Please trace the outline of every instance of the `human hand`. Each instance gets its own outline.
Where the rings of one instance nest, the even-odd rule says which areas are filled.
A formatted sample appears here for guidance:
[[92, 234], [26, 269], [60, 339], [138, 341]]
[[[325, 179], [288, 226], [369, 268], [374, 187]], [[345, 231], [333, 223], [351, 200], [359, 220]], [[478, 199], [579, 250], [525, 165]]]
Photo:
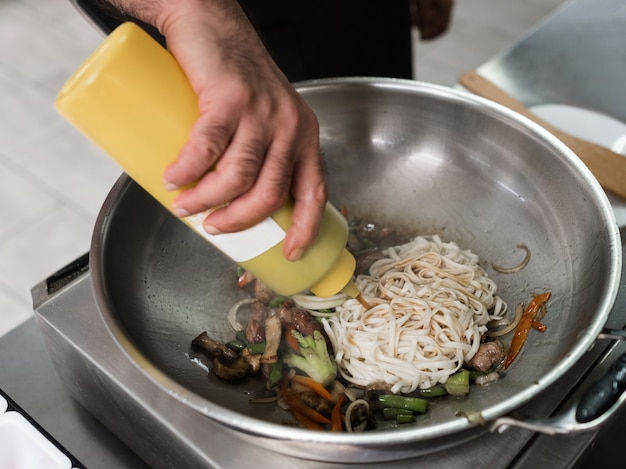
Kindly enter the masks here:
[[293, 223], [284, 241], [283, 252], [287, 259], [296, 261], [315, 238], [327, 198], [323, 160], [319, 146], [319, 129], [317, 118], [270, 58], [259, 38], [235, 0], [187, 0], [175, 2], [120, 1], [124, 10], [139, 19], [157, 27], [166, 39], [168, 48], [176, 58], [198, 96], [200, 115], [176, 161], [164, 173], [164, 184], [170, 190], [196, 183], [193, 187], [182, 192], [176, 199], [173, 206], [174, 213], [182, 217], [220, 206], [204, 220], [205, 230], [211, 234], [239, 231], [254, 225], [269, 216], [284, 204], [290, 195], [294, 198]]
[[443, 34], [448, 29], [451, 19], [454, 0], [410, 0], [410, 8], [412, 25], [417, 27], [420, 33], [421, 40], [428, 40], [436, 38]]

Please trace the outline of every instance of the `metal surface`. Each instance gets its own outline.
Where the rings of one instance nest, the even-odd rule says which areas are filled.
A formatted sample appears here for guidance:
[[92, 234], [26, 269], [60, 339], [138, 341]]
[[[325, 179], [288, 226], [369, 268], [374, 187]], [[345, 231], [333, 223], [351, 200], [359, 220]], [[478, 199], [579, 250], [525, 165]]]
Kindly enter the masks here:
[[[14, 329], [0, 337], [0, 385], [4, 391], [15, 399], [18, 403], [39, 425], [80, 462], [89, 469], [148, 469], [149, 467], [123, 442], [105, 427], [67, 392], [67, 388], [57, 372], [45, 343], [36, 319], [32, 317]], [[62, 320], [55, 325], [66, 328]], [[67, 344], [67, 336], [58, 340]]]
[[[546, 18], [511, 47], [479, 67], [477, 71], [516, 98], [532, 110], [534, 106], [550, 104], [565, 105], [600, 113], [626, 124], [626, 94], [623, 87], [626, 82], [626, 3], [622, 0], [571, 0]], [[626, 217], [626, 200], [610, 194], [608, 199], [619, 212], [622, 226]]]
[[[379, 430], [362, 434], [329, 434], [289, 428], [278, 424], [287, 415], [276, 406], [249, 406], [249, 397], [264, 395], [261, 379], [226, 384], [198, 367], [188, 356], [190, 340], [203, 330], [222, 341], [231, 337], [225, 317], [228, 308], [245, 294], [235, 287], [234, 266], [152, 200], [139, 187], [122, 179], [107, 198], [97, 224], [91, 251], [93, 288], [102, 317], [115, 338], [145, 379], [191, 409], [237, 431], [241, 439], [285, 454], [330, 461], [379, 461], [399, 459], [437, 450], [481, 435], [485, 429], [456, 415], [478, 413], [488, 422], [508, 413], [540, 394], [574, 365], [595, 341], [606, 320], [616, 294], [621, 270], [621, 245], [612, 209], [596, 181], [570, 150], [544, 130], [508, 110], [462, 92], [408, 81], [353, 79], [303, 83], [298, 90], [318, 114], [321, 130], [321, 142], [328, 164], [331, 202], [348, 208], [351, 214], [413, 234], [437, 233], [477, 253], [486, 263], [507, 261], [521, 241], [532, 249], [532, 260], [528, 267], [514, 275], [491, 272], [504, 299], [512, 305], [527, 301], [534, 292], [548, 290], [554, 293], [546, 320], [548, 335], [534, 335], [515, 365], [497, 385], [474, 389], [467, 399], [440, 399], [416, 425], [388, 429], [381, 421]], [[154, 391], [146, 389], [140, 394], [147, 397]], [[571, 220], [581, 220], [574, 230]]]
[[[99, 428], [98, 422], [90, 422], [60, 391], [61, 386], [153, 468], [229, 467], [254, 463], [256, 467], [340, 468], [353, 465], [314, 462], [294, 458], [254, 445], [241, 444], [241, 440], [208, 419], [204, 419], [137, 372], [135, 363], [117, 346], [100, 315], [92, 293], [90, 271], [83, 269], [78, 277], [70, 277], [67, 284], [53, 292], [49, 291], [50, 281], [43, 281], [32, 290], [35, 312], [46, 347], [39, 343], [40, 334], [26, 327], [0, 339], [0, 353], [8, 359], [0, 362], [0, 376], [7, 378], [8, 391], [25, 402], [26, 408], [70, 450], [89, 467], [138, 467], [136, 460]], [[511, 428], [501, 434], [484, 432], [480, 438], [456, 445], [447, 450], [391, 463], [375, 463], [375, 467], [390, 468], [410, 467], [464, 469], [471, 460], [472, 467], [507, 468], [537, 468], [549, 461], [552, 468], [571, 468], [597, 433], [588, 432], [565, 436], [536, 435], [526, 430]], [[610, 358], [605, 357], [614, 347], [619, 354], [626, 345], [624, 341], [604, 352], [608, 343], [598, 342], [575, 366], [537, 398], [519, 409], [518, 415], [546, 417], [563, 407], [574, 405], [579, 394], [603, 373]], [[622, 288], [607, 322], [608, 327], [619, 328], [626, 324], [626, 289]], [[52, 360], [22, 353], [20, 346], [25, 344], [35, 353], [46, 348]], [[41, 399], [39, 389], [47, 388], [46, 398]], [[14, 379], [28, 369], [28, 378]], [[50, 369], [53, 362], [59, 376]], [[585, 372], [594, 366], [591, 374]]]
[[626, 3], [622, 0], [577, 0], [566, 3], [552, 15], [546, 18], [510, 48], [483, 65], [477, 70], [529, 107], [539, 104], [558, 103], [599, 111], [626, 123], [626, 95], [623, 90], [626, 79], [626, 38], [624, 31], [626, 20]]

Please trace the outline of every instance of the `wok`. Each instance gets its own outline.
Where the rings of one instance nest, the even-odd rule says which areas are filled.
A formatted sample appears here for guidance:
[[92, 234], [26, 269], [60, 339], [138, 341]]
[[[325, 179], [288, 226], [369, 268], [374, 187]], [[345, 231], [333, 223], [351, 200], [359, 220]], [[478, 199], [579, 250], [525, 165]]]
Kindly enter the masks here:
[[[170, 214], [127, 177], [120, 178], [103, 205], [96, 224], [90, 252], [93, 288], [98, 308], [113, 337], [144, 374], [200, 415], [220, 423], [237, 438], [295, 456], [324, 461], [377, 461], [399, 459], [436, 450], [480, 435], [487, 427], [476, 421], [493, 422], [538, 396], [576, 363], [598, 337], [616, 297], [621, 269], [621, 242], [612, 209], [600, 186], [580, 160], [555, 137], [523, 117], [496, 104], [461, 91], [412, 81], [366, 78], [317, 80], [296, 85], [319, 117], [321, 144], [328, 166], [329, 198], [338, 207], [347, 207], [351, 215], [415, 235], [437, 234], [477, 253], [509, 306], [528, 301], [535, 292], [552, 291], [544, 334], [532, 333], [520, 356], [497, 384], [473, 388], [467, 398], [439, 398], [416, 423], [398, 427], [381, 421], [376, 431], [357, 434], [331, 434], [287, 427], [279, 423], [289, 415], [275, 405], [250, 405], [249, 399], [266, 395], [260, 378], [226, 383], [203, 369], [190, 348], [191, 340], [204, 330], [220, 341], [233, 337], [225, 316], [231, 305], [248, 295], [236, 287], [235, 265]], [[491, 264], [516, 265], [525, 255], [516, 246], [523, 242], [533, 253], [528, 266], [515, 274], [494, 272]], [[471, 420], [461, 415], [480, 416]]]

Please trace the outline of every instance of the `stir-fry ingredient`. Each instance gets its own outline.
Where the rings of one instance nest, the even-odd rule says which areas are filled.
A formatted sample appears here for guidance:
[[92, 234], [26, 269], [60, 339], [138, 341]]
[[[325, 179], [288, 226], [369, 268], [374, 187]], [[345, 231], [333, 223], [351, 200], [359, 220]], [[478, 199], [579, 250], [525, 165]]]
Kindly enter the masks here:
[[489, 321], [498, 318], [506, 311], [506, 303], [496, 295], [496, 286], [479, 264], [477, 256], [453, 243], [445, 243], [437, 236], [416, 238], [408, 243], [391, 247], [383, 252], [384, 256], [370, 266], [370, 274], [357, 276], [356, 283], [373, 308], [366, 311], [356, 300], [348, 300], [336, 308], [338, 314], [321, 319], [331, 342], [341, 378], [360, 387], [375, 381], [384, 381], [392, 392], [410, 393], [419, 388], [426, 389], [438, 383], [443, 383], [477, 353]]
[[[279, 405], [290, 412], [299, 426], [318, 431], [352, 432], [376, 428], [376, 416], [400, 424], [414, 422], [429, 409], [429, 400], [446, 396], [460, 397], [469, 394], [471, 383], [486, 385], [497, 381], [503, 366], [508, 367], [520, 351], [531, 328], [544, 332], [545, 326], [541, 322], [550, 293], [535, 296], [527, 307], [518, 304], [514, 320], [505, 319], [507, 305], [496, 293], [496, 285], [480, 266], [476, 255], [436, 236], [416, 238], [408, 243], [398, 243], [398, 236], [392, 231], [352, 221], [348, 248], [357, 256], [358, 275], [355, 280], [365, 298], [360, 302], [341, 293], [325, 300], [305, 293], [288, 298], [278, 297], [261, 282], [244, 272], [238, 272], [238, 285], [253, 292], [254, 297], [237, 302], [227, 314], [235, 338], [224, 345], [202, 332], [191, 344], [212, 359], [211, 370], [221, 379], [238, 379], [257, 373], [265, 378], [268, 391], [276, 394], [250, 399], [256, 404]], [[525, 268], [530, 258], [530, 249], [520, 245], [528, 254], [518, 267], [498, 270], [511, 273]], [[514, 329], [515, 333], [508, 355], [503, 341]]]
[[322, 383], [310, 377], [306, 376], [298, 375], [294, 375], [291, 380], [294, 384], [299, 384], [309, 389], [317, 394], [321, 397], [331, 401], [333, 400], [333, 398], [329, 391], [326, 389]]
[[493, 269], [501, 273], [514, 273], [519, 271], [523, 269], [527, 266], [530, 261], [531, 255], [530, 249], [524, 244], [518, 244], [517, 247], [525, 251], [525, 256], [521, 263], [516, 266], [508, 268], [499, 266], [494, 264], [492, 264]]
[[448, 394], [455, 396], [463, 396], [469, 394], [469, 380], [470, 372], [467, 370], [460, 370], [460, 371], [450, 376], [447, 380], [445, 384], [445, 388]]
[[[509, 367], [518, 355], [527, 339], [531, 328], [533, 328], [533, 324], [537, 323], [536, 318], [541, 309], [551, 297], [551, 292], [545, 292], [534, 297], [525, 309], [515, 331], [504, 365], [505, 369]], [[539, 329], [545, 329], [545, 325], [538, 325]]]
[[294, 330], [290, 332], [298, 341], [299, 350], [293, 350], [288, 352], [284, 358], [286, 364], [298, 369], [310, 377], [324, 386], [328, 385], [337, 377], [337, 367], [335, 362], [329, 355], [325, 339], [319, 331], [314, 331], [312, 336], [305, 336]]
[[428, 407], [428, 402], [424, 399], [412, 397], [407, 397], [393, 394], [391, 395], [381, 395], [377, 398], [385, 407], [390, 408], [403, 409], [421, 413], [425, 413]]

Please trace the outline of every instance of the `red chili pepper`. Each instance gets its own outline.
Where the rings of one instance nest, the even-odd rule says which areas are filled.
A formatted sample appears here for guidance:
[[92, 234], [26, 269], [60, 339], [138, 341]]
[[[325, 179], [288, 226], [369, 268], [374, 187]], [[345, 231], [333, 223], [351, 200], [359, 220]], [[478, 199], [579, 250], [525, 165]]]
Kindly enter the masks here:
[[238, 278], [238, 286], [241, 288], [245, 287], [255, 279], [254, 275], [247, 271], [244, 271]]
[[532, 321], [531, 327], [536, 330], [543, 333], [544, 332], [546, 331], [547, 327], [546, 325], [538, 321]]
[[534, 324], [540, 324], [535, 320], [538, 312], [542, 306], [548, 301], [551, 296], [551, 292], [547, 292], [535, 296], [525, 309], [515, 331], [504, 365], [505, 369], [509, 367], [521, 350], [527, 338], [530, 331]]

